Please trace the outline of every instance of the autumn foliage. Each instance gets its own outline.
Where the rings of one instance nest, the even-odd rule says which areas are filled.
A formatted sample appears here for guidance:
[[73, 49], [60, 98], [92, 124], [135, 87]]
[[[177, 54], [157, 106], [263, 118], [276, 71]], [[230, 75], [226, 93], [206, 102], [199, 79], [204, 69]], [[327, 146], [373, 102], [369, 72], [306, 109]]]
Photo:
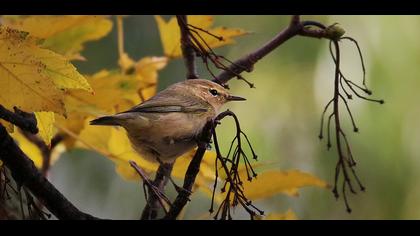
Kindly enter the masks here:
[[[141, 181], [140, 177], [128, 162], [133, 160], [152, 177], [159, 165], [144, 160], [133, 150], [123, 128], [89, 126], [88, 121], [96, 117], [125, 110], [155, 95], [159, 81], [159, 72], [169, 63], [174, 60], [180, 60], [182, 56], [179, 27], [175, 17], [166, 20], [160, 16], [155, 16], [156, 25], [159, 29], [163, 52], [156, 52], [155, 56], [145, 57], [135, 62], [124, 50], [124, 37], [122, 29], [124, 17], [87, 16], [3, 16], [0, 28], [0, 104], [11, 111], [15, 107], [27, 112], [34, 112], [39, 130], [37, 137], [52, 149], [47, 164], [41, 149], [16, 127], [4, 120], [0, 120], [21, 148], [33, 161], [37, 168], [54, 168], [54, 163], [64, 153], [74, 149], [87, 149], [101, 154], [105, 161], [112, 161], [115, 165], [115, 171], [126, 181]], [[279, 194], [285, 194], [294, 197], [298, 196], [298, 189], [306, 186], [329, 187], [327, 183], [312, 175], [298, 170], [282, 170], [274, 168], [261, 156], [258, 161], [253, 161], [252, 165], [258, 172], [257, 178], [251, 181], [244, 181], [243, 186], [247, 197], [253, 201], [264, 199]], [[89, 63], [93, 63], [83, 56], [85, 42], [97, 41], [110, 33], [113, 27], [117, 27], [119, 56], [119, 68], [107, 68], [92, 74], [81, 74], [72, 63], [77, 60], [85, 60]], [[243, 29], [236, 29], [217, 26], [212, 16], [188, 16], [189, 24], [199, 28], [198, 33], [210, 48], [215, 48], [232, 44], [241, 37], [246, 37], [248, 32]], [[209, 207], [215, 179], [215, 150], [209, 150], [205, 154], [192, 192], [200, 191], [209, 196]], [[191, 151], [176, 161], [172, 173], [172, 177], [182, 179], [195, 152]], [[259, 219], [297, 219], [292, 209], [285, 213], [267, 212]], [[215, 199], [217, 205], [225, 198], [218, 188]], [[62, 137], [59, 142], [51, 146], [51, 140], [57, 137]], [[203, 206], [203, 215], [208, 210], [208, 206]], [[246, 175], [244, 167], [240, 174]], [[220, 175], [218, 182], [224, 178]], [[221, 40], [211, 35], [219, 36]]]

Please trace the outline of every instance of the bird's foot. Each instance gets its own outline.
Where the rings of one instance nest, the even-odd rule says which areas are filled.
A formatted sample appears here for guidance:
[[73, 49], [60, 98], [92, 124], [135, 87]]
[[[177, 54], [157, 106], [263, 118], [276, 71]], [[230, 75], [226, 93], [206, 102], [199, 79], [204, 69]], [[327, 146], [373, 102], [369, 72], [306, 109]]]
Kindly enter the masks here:
[[[129, 162], [130, 164], [136, 171], [141, 177], [143, 180], [143, 185], [148, 187], [150, 193], [154, 195], [154, 197], [155, 197], [164, 201], [169, 205], [171, 205], [171, 201], [169, 199], [165, 194], [163, 191], [153, 184], [153, 182], [147, 175], [135, 162], [130, 160]], [[145, 196], [147, 203], [149, 199], [147, 197], [147, 195], [146, 195]], [[146, 191], [145, 190], [145, 195], [146, 193]]]

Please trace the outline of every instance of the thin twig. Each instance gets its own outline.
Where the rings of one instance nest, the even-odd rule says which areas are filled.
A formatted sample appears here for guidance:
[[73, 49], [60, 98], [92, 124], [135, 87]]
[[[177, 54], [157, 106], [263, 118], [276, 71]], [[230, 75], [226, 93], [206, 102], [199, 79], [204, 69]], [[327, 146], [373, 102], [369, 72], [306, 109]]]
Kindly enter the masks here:
[[[189, 25], [186, 21], [186, 16], [177, 16], [178, 24], [180, 25], [181, 31], [184, 57], [186, 61], [187, 70], [191, 72], [191, 59], [185, 51], [185, 45], [189, 44], [191, 52], [194, 52], [201, 57], [208, 70], [213, 76], [213, 81], [223, 85], [232, 78], [236, 77], [245, 81], [253, 88], [253, 84], [245, 80], [240, 74], [244, 71], [251, 72], [255, 63], [292, 37], [300, 35], [309, 37], [324, 38], [328, 36], [325, 30], [327, 28], [320, 23], [309, 21], [300, 22], [300, 16], [296, 15], [291, 18], [289, 26], [264, 45], [253, 52], [233, 62], [216, 54], [200, 35], [197, 31], [202, 29]], [[252, 205], [245, 197], [241, 188], [242, 184], [239, 175], [235, 174], [239, 162], [242, 156], [249, 179], [256, 175], [252, 168], [246, 155], [240, 148], [236, 147], [233, 152], [232, 159], [229, 159], [231, 148], [227, 157], [221, 156], [220, 151], [216, 160], [216, 167], [218, 159], [222, 165], [222, 167], [226, 172], [227, 176], [233, 174], [229, 181], [230, 185], [225, 201], [223, 201], [216, 214], [216, 219], [221, 211], [221, 218], [231, 218], [230, 207], [239, 204], [243, 205], [246, 211], [250, 214], [252, 219], [255, 214], [251, 208], [255, 209], [261, 213], [263, 213]], [[204, 154], [206, 145], [201, 144], [189, 166], [184, 181], [184, 189], [191, 190], [198, 172], [201, 160]], [[177, 197], [168, 213], [163, 219], [175, 219], [188, 201], [189, 193], [184, 193], [180, 192]], [[223, 70], [223, 72], [217, 76], [214, 75], [209, 66], [209, 60], [213, 63], [216, 68]], [[243, 132], [237, 126], [237, 142]], [[221, 58], [230, 63], [229, 67], [225, 65], [218, 59]], [[215, 129], [212, 125], [213, 129], [208, 128], [203, 130], [203, 134]], [[227, 180], [222, 188], [222, 192], [227, 187]], [[215, 131], [212, 131], [214, 140], [216, 144]], [[309, 26], [316, 26], [318, 29], [310, 29]], [[210, 211], [213, 211], [213, 196]], [[231, 165], [231, 169], [226, 168], [228, 163]], [[253, 150], [252, 150], [254, 159], [257, 159]], [[233, 195], [232, 203], [230, 197], [231, 192]], [[217, 185], [217, 178], [214, 185], [215, 189]], [[245, 135], [249, 145], [249, 139]], [[236, 122], [238, 126], [238, 123], [235, 115]], [[215, 143], [216, 149], [219, 149]], [[216, 179], [218, 174], [216, 171]], [[195, 68], [195, 64], [192, 68]]]
[[[311, 25], [315, 25], [315, 22], [306, 21], [300, 22], [299, 16], [292, 16], [290, 23], [287, 28], [282, 31], [261, 47], [246, 55], [237, 60], [228, 67], [228, 69], [220, 73], [214, 81], [217, 81], [221, 83], [225, 83], [239, 74], [245, 71], [250, 73], [253, 69], [254, 64], [274, 50], [288, 40], [293, 37], [299, 35], [307, 37], [322, 38], [326, 38], [327, 36], [325, 29], [311, 29], [304, 26]], [[318, 23], [316, 24], [320, 27], [324, 25]]]
[[181, 47], [184, 58], [185, 64], [187, 71], [187, 79], [197, 79], [198, 75], [196, 69], [194, 50], [192, 46], [192, 43], [189, 37], [188, 24], [187, 16], [185, 15], [177, 15], [176, 17], [180, 28], [181, 36]]
[[29, 141], [38, 147], [38, 148], [41, 152], [43, 160], [42, 161], [41, 171], [42, 175], [46, 177], [50, 166], [52, 152], [53, 150], [64, 138], [62, 134], [57, 134], [51, 139], [51, 143], [52, 144], [48, 145], [38, 136], [23, 130], [20, 130], [21, 132], [25, 137]]
[[0, 158], [4, 163], [4, 164], [11, 172], [13, 177], [18, 184], [27, 187], [47, 209], [59, 219], [99, 219], [79, 210], [70, 202], [40, 173], [34, 165], [33, 161], [28, 158], [21, 150], [10, 136], [2, 125], [0, 125]]
[[[220, 205], [214, 217], [216, 220], [220, 215], [220, 219], [232, 219], [231, 212], [231, 208], [240, 204], [249, 215], [252, 220], [256, 214], [255, 209], [261, 216], [265, 213], [252, 204], [250, 200], [248, 200], [243, 191], [243, 183], [238, 171], [241, 158], [245, 166], [248, 181], [250, 181], [257, 176], [251, 165], [247, 156], [243, 150], [241, 139], [242, 134], [246, 139], [247, 143], [252, 151], [253, 159], [258, 159], [245, 133], [241, 130], [238, 118], [233, 112], [228, 110], [221, 113], [215, 118], [215, 124], [212, 129], [212, 133], [216, 154], [216, 162], [219, 161], [223, 170], [225, 171], [226, 177], [221, 191], [226, 192], [226, 196]], [[216, 133], [216, 125], [220, 123], [219, 121], [227, 116], [230, 116], [234, 119], [236, 127], [236, 135], [232, 142], [227, 155], [225, 159], [220, 150]], [[236, 146], [233, 152], [232, 156], [230, 156], [232, 145], [236, 140]], [[217, 184], [216, 180], [213, 189], [213, 195], [216, 190]], [[210, 210], [213, 210], [213, 206], [214, 200], [212, 203]]]
[[[153, 189], [149, 187], [148, 195], [149, 195], [146, 206], [143, 210], [141, 217], [142, 220], [147, 220], [145, 219], [151, 220], [156, 219], [159, 207], [159, 204], [164, 210], [166, 214], [167, 212], [166, 208], [159, 203], [159, 196], [158, 196], [154, 193]], [[151, 184], [153, 184], [159, 191], [163, 193], [164, 192], [164, 188], [167, 183], [173, 167], [173, 163], [169, 164], [161, 164], [158, 169], [154, 180]]]
[[211, 130], [212, 122], [208, 122], [204, 128], [198, 140], [198, 148], [188, 167], [187, 171], [185, 175], [183, 187], [184, 191], [179, 192], [169, 211], [163, 219], [172, 220], [176, 219], [184, 207], [190, 199], [189, 198], [190, 195], [195, 182], [196, 177], [199, 172], [201, 162], [207, 148], [207, 144], [210, 142], [211, 134]]
[[[156, 198], [157, 203], [166, 211], [166, 209], [163, 202], [164, 201], [169, 204], [171, 204], [170, 201], [159, 188], [152, 183], [152, 182], [140, 167], [134, 161], [130, 160], [129, 163], [140, 176], [143, 180], [145, 185], [149, 188], [149, 198], [152, 197]], [[150, 211], [143, 211], [143, 213], [141, 219], [152, 219], [156, 217], [156, 216], [145, 215], [148, 213], [152, 214], [152, 212], [156, 211], [155, 213], [157, 214], [157, 208], [154, 206], [148, 206], [152, 208]], [[149, 203], [149, 199], [146, 199], [147, 203]], [[154, 203], [155, 199], [151, 201]]]

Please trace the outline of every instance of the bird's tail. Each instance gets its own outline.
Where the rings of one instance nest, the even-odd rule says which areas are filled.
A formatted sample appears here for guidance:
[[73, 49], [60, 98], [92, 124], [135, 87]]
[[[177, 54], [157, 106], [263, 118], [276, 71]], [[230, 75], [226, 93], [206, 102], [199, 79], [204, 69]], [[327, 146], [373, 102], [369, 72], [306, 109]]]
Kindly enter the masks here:
[[112, 126], [119, 126], [121, 125], [119, 121], [119, 119], [114, 116], [104, 116], [90, 121], [90, 125], [95, 125]]

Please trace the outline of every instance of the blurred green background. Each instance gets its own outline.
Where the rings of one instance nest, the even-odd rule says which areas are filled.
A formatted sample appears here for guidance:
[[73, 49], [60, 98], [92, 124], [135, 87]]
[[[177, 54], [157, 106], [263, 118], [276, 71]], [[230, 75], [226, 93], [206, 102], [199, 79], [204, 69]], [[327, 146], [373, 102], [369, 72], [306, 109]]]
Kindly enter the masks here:
[[[279, 195], [263, 201], [259, 201], [255, 204], [267, 212], [284, 212], [289, 208], [293, 210], [299, 219], [420, 219], [420, 187], [418, 183], [420, 166], [420, 108], [419, 104], [420, 72], [418, 65], [420, 61], [420, 17], [412, 16], [302, 16], [302, 20], [317, 20], [327, 25], [337, 22], [346, 30], [346, 34], [358, 40], [365, 58], [367, 69], [367, 84], [373, 91], [373, 97], [385, 99], [384, 105], [357, 100], [351, 101], [350, 105], [360, 130], [358, 134], [352, 132], [348, 115], [342, 110], [342, 122], [347, 132], [358, 165], [357, 170], [368, 191], [348, 196], [354, 212], [347, 214], [341, 197], [337, 202], [330, 191], [313, 187], [302, 188], [298, 198]], [[337, 156], [335, 148], [326, 151], [326, 144], [318, 139], [320, 116], [324, 106], [332, 96], [333, 90], [334, 66], [328, 53], [328, 41], [303, 37], [294, 37], [257, 64], [253, 73], [243, 75], [255, 84], [256, 89], [250, 89], [244, 82], [231, 80], [232, 93], [244, 96], [248, 99], [246, 103], [233, 103], [227, 106], [239, 116], [243, 128], [253, 143], [261, 161], [275, 162], [274, 169], [298, 169], [311, 173], [332, 184]], [[125, 182], [115, 173], [113, 162], [94, 153], [80, 150], [76, 150], [64, 155], [51, 169], [50, 179], [64, 194], [79, 207], [96, 216], [115, 219], [138, 219], [145, 202], [142, 188], [138, 182]], [[241, 28], [254, 33], [237, 38], [237, 43], [215, 50], [220, 54], [235, 59], [260, 46], [288, 25], [290, 16], [215, 16], [215, 25]], [[162, 56], [163, 52], [154, 16], [129, 16], [124, 20], [125, 49], [134, 60], [146, 56]], [[89, 74], [104, 68], [117, 68], [117, 40], [115, 24], [113, 30], [105, 39], [87, 44], [83, 54], [89, 61], [75, 63], [81, 72]], [[348, 42], [342, 42], [342, 71], [354, 81], [360, 82], [362, 77], [360, 61], [355, 46]], [[182, 60], [173, 60], [159, 75], [159, 89], [184, 79], [185, 70]], [[185, 219], [195, 219], [206, 214], [211, 200], [203, 194], [193, 194], [192, 201], [186, 210]], [[227, 121], [220, 133], [221, 139], [229, 140], [233, 129]], [[209, 78], [209, 74], [201, 67], [200, 76]], [[169, 196], [175, 197], [174, 190], [169, 190]], [[236, 218], [243, 218], [239, 210]]]

